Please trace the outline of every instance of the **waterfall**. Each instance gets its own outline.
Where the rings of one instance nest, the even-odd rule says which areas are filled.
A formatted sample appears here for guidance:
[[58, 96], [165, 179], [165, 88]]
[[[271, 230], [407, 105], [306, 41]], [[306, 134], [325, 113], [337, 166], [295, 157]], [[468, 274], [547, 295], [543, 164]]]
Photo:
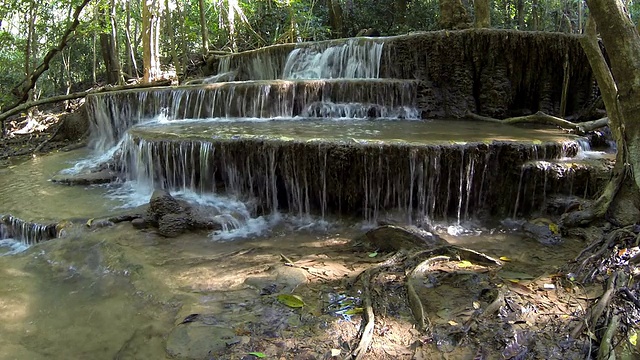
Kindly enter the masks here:
[[56, 224], [41, 224], [33, 222], [29, 222], [10, 215], [5, 215], [0, 218], [0, 240], [10, 238], [21, 242], [26, 245], [32, 245], [42, 241], [48, 240], [57, 237]]
[[370, 39], [354, 38], [343, 43], [323, 48], [318, 44], [306, 44], [291, 51], [287, 59], [283, 72], [283, 79], [327, 79], [350, 78], [379, 78], [380, 62], [384, 42]]

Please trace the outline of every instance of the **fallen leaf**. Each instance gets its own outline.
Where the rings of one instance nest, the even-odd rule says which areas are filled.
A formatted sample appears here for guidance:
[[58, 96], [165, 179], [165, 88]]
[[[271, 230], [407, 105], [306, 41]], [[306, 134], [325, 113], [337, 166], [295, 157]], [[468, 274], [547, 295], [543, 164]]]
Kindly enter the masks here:
[[341, 354], [341, 350], [339, 349], [331, 349], [331, 357], [336, 357], [340, 355]]
[[636, 347], [637, 345], [638, 337], [638, 333], [634, 331], [633, 330], [629, 337], [629, 342], [632, 346]]
[[363, 313], [363, 308], [354, 308], [347, 310], [344, 314], [348, 315], [352, 315], [359, 314]]
[[472, 306], [473, 304], [473, 308], [477, 310], [478, 309], [480, 308], [480, 303], [477, 301], [473, 301]]
[[247, 354], [250, 355], [254, 356], [258, 358], [264, 358], [267, 356], [263, 353], [261, 352], [251, 352]]
[[512, 261], [511, 259], [505, 256], [501, 256], [499, 259], [502, 261], [508, 262]]
[[472, 264], [471, 262], [466, 260], [463, 260], [458, 263], [458, 267], [465, 268], [465, 267], [469, 267], [473, 266], [473, 262]]
[[284, 294], [280, 294], [277, 296], [277, 300], [281, 303], [289, 307], [294, 308], [302, 308], [305, 304], [301, 297], [296, 295]]
[[376, 252], [371, 252], [373, 253], [369, 253], [368, 256], [368, 257], [373, 258], [377, 256], [379, 254]]
[[460, 325], [458, 323], [452, 320], [448, 321], [448, 324], [452, 326], [455, 326]]

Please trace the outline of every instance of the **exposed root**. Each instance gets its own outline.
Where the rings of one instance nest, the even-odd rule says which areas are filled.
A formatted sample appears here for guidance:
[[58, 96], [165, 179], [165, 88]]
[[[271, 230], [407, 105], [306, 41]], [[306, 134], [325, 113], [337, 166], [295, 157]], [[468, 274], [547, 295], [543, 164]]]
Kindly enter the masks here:
[[363, 292], [362, 295], [364, 312], [363, 325], [361, 328], [357, 347], [345, 358], [345, 360], [352, 359], [358, 360], [363, 359], [372, 341], [375, 322], [375, 318], [370, 287], [372, 278], [381, 271], [392, 266], [399, 264], [407, 257], [403, 251], [399, 251], [385, 261], [363, 271], [358, 277], [361, 279]]
[[[591, 244], [587, 249], [592, 249], [601, 243], [600, 249], [583, 260], [576, 274], [582, 274], [585, 268], [590, 267], [595, 269], [593, 262], [603, 258], [607, 250], [612, 248], [622, 239], [626, 237], [633, 237], [637, 236], [632, 231], [632, 227], [627, 227], [614, 230], [602, 241]], [[584, 274], [581, 280], [582, 282], [586, 282], [592, 274]], [[586, 253], [585, 248], [576, 259], [577, 260]]]
[[438, 256], [432, 257], [420, 263], [411, 270], [406, 281], [407, 293], [409, 304], [417, 324], [418, 331], [428, 331], [431, 327], [430, 321], [427, 315], [423, 305], [411, 280], [423, 276], [433, 264], [443, 261], [450, 261], [450, 256]]
[[609, 305], [615, 290], [616, 281], [619, 274], [615, 272], [609, 279], [607, 283], [607, 288], [604, 294], [600, 297], [598, 301], [589, 311], [589, 313], [583, 321], [579, 322], [577, 326], [571, 331], [571, 337], [576, 338], [580, 335], [585, 328], [588, 328], [589, 332], [593, 335], [594, 328], [603, 312]]
[[507, 118], [502, 120], [484, 116], [469, 112], [467, 112], [466, 117], [479, 121], [492, 122], [510, 125], [529, 123], [536, 124], [541, 124], [557, 126], [563, 129], [573, 131], [581, 136], [587, 132], [609, 125], [609, 119], [606, 117], [596, 120], [579, 123], [576, 123], [538, 111], [535, 114], [523, 116]]
[[481, 318], [486, 318], [493, 315], [494, 314], [500, 310], [505, 304], [505, 300], [504, 295], [505, 292], [504, 287], [498, 290], [498, 293], [495, 300], [485, 308], [485, 309], [480, 315]]
[[613, 343], [613, 338], [617, 331], [620, 321], [620, 315], [613, 315], [610, 320], [607, 328], [602, 338], [598, 353], [597, 360], [615, 360], [615, 347]]

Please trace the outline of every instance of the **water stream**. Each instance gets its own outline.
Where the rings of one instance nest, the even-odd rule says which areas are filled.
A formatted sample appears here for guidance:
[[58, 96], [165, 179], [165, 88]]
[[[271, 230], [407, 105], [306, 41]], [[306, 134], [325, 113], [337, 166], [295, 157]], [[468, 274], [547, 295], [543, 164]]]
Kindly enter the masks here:
[[[383, 40], [358, 40], [337, 44], [331, 42], [292, 48], [284, 59], [254, 53], [240, 60], [221, 60], [221, 72], [250, 73], [257, 80], [213, 83], [222, 77], [209, 79], [202, 85], [92, 95], [87, 99], [92, 119], [91, 149], [49, 154], [0, 168], [0, 215], [9, 214], [33, 224], [62, 224], [64, 237], [47, 241], [9, 232], [9, 225], [0, 225], [0, 313], [0, 359], [166, 359], [169, 335], [188, 314], [205, 314], [215, 326], [231, 331], [243, 346], [252, 346], [247, 326], [294, 318], [274, 311], [254, 284], [281, 265], [280, 253], [301, 261], [318, 261], [329, 268], [303, 288], [321, 299], [325, 285], [337, 290], [345, 276], [352, 276], [372, 261], [366, 253], [357, 253], [348, 242], [381, 220], [435, 226], [448, 241], [511, 260], [505, 267], [537, 276], [551, 273], [584, 246], [574, 239], [553, 247], [542, 245], [520, 233], [507, 230], [495, 222], [496, 213], [517, 217], [541, 211], [541, 200], [553, 193], [547, 173], [530, 175], [542, 162], [573, 158], [585, 147], [580, 139], [549, 129], [519, 128], [450, 120], [423, 121], [416, 101], [414, 80], [378, 79]], [[151, 230], [135, 230], [128, 222], [105, 228], [88, 228], [87, 221], [128, 211], [146, 203], [154, 189], [165, 188], [181, 199], [211, 207], [228, 220], [221, 231], [190, 233], [175, 239], [161, 238]], [[56, 172], [81, 173], [110, 160], [111, 168], [122, 172], [119, 182], [107, 185], [65, 186], [48, 181]], [[314, 324], [306, 343], [329, 343], [330, 336], [316, 329], [347, 325], [336, 320]], [[233, 345], [223, 344], [221, 352], [235, 355]], [[264, 344], [255, 344], [255, 351], [272, 351]], [[300, 314], [295, 326], [305, 327]]]

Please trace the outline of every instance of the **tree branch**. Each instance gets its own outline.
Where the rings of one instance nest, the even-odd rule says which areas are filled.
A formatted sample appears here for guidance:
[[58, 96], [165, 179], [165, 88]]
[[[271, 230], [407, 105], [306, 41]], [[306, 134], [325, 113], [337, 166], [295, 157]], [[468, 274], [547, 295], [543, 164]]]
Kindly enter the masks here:
[[534, 114], [524, 116], [507, 118], [502, 120], [484, 116], [469, 112], [466, 113], [466, 117], [474, 120], [499, 123], [509, 125], [528, 123], [552, 125], [560, 127], [564, 129], [571, 130], [581, 135], [585, 133], [607, 125], [609, 121], [608, 117], [592, 121], [578, 123], [574, 123], [539, 111]]
[[49, 67], [50, 62], [56, 54], [62, 51], [66, 46], [69, 38], [79, 25], [79, 17], [83, 9], [91, 0], [84, 0], [81, 4], [76, 7], [73, 16], [73, 21], [71, 22], [62, 36], [57, 47], [50, 49], [39, 66], [17, 86], [11, 91], [19, 98], [9, 109], [16, 107], [27, 100], [29, 91], [34, 87], [38, 79]]
[[130, 85], [117, 86], [109, 87], [105, 87], [95, 90], [74, 93], [72, 94], [56, 96], [22, 104], [0, 114], [0, 123], [4, 122], [9, 117], [32, 107], [50, 103], [74, 99], [84, 97], [90, 94], [107, 92], [140, 88], [143, 88], [159, 86], [167, 86], [171, 84], [171, 80], [161, 80], [155, 82]]

